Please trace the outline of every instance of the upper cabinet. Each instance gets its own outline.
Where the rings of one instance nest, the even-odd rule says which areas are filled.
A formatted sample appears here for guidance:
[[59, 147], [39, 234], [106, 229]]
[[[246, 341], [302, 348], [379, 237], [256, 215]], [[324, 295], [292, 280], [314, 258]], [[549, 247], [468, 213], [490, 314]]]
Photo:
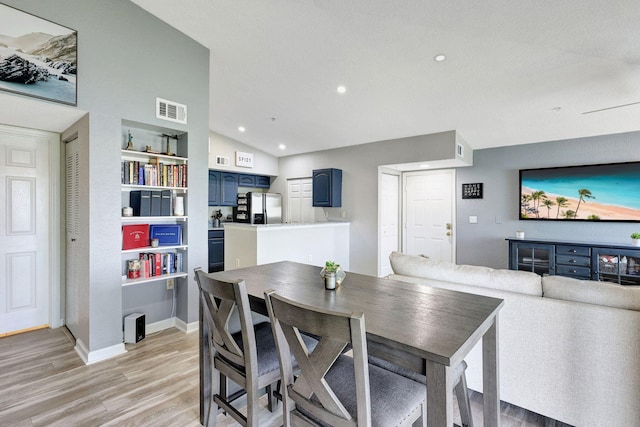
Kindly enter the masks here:
[[341, 207], [342, 183], [342, 170], [331, 168], [326, 169], [313, 170], [313, 207]]
[[270, 185], [270, 176], [246, 174], [240, 174], [232, 172], [225, 172], [214, 170], [209, 170], [209, 191], [208, 206], [236, 206], [237, 200], [238, 187], [259, 188], [269, 189]]

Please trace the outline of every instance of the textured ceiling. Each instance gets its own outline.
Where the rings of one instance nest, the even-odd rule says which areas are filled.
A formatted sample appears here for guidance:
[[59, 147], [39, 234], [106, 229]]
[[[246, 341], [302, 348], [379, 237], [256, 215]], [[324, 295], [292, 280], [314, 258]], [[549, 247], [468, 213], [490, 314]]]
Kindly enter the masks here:
[[[210, 49], [210, 129], [276, 156], [286, 155], [456, 129], [474, 149], [640, 130], [640, 104], [583, 114], [588, 112], [640, 101], [640, 3], [636, 0], [594, 0], [532, 1], [488, 0], [484, 2], [416, 0], [191, 0], [183, 3], [172, 0], [133, 0], [137, 4]], [[439, 64], [432, 58], [442, 52], [448, 58]], [[344, 95], [336, 94], [338, 84], [348, 87]], [[287, 144], [284, 152], [277, 148], [279, 143]], [[247, 129], [243, 134], [238, 131], [240, 124]]]

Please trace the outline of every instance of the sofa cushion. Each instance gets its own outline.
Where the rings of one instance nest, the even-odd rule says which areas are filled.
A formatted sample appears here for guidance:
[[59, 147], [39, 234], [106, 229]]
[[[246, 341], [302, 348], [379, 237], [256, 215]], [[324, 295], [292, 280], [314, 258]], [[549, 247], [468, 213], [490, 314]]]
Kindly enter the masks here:
[[446, 262], [433, 260], [424, 257], [408, 255], [393, 251], [390, 256], [391, 267], [396, 274], [458, 283], [473, 286], [477, 286], [537, 296], [542, 296], [542, 288], [540, 275], [530, 272], [495, 269], [481, 266], [463, 265], [458, 265]]
[[612, 283], [596, 281], [582, 280], [567, 277], [555, 276], [546, 276], [542, 278], [543, 296], [547, 298], [552, 298], [570, 301], [574, 301], [616, 308], [631, 310], [640, 311], [640, 286], [625, 286]]

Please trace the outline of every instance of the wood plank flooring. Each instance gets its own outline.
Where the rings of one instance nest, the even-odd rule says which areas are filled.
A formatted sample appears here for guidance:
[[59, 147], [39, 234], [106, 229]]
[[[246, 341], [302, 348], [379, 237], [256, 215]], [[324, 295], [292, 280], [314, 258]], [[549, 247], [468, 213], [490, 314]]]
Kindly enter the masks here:
[[[198, 333], [185, 334], [175, 329], [166, 330], [148, 336], [138, 344], [126, 344], [127, 353], [86, 367], [75, 352], [73, 339], [65, 328], [46, 329], [0, 338], [0, 426], [38, 426], [199, 426]], [[562, 424], [505, 403], [501, 407], [503, 427], [567, 427]], [[261, 427], [281, 426], [281, 412], [270, 413], [266, 408], [266, 398], [261, 399]], [[472, 410], [476, 427], [482, 427], [482, 395], [472, 392]], [[237, 425], [232, 419], [221, 414], [217, 419], [217, 426]]]

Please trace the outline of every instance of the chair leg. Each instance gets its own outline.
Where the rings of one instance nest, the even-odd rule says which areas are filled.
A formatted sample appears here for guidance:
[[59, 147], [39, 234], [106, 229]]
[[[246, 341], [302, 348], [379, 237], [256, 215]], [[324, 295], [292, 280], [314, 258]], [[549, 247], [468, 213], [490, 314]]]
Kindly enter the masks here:
[[461, 421], [463, 427], [473, 427], [473, 422], [470, 405], [466, 380], [466, 375], [463, 373], [458, 384], [455, 387], [456, 396], [458, 401], [459, 410], [461, 415]]
[[271, 412], [275, 412], [276, 408], [277, 410], [278, 403], [277, 399], [275, 399], [272, 388], [272, 385], [268, 385], [267, 387], [266, 385], [266, 390], [268, 402], [268, 410]]

